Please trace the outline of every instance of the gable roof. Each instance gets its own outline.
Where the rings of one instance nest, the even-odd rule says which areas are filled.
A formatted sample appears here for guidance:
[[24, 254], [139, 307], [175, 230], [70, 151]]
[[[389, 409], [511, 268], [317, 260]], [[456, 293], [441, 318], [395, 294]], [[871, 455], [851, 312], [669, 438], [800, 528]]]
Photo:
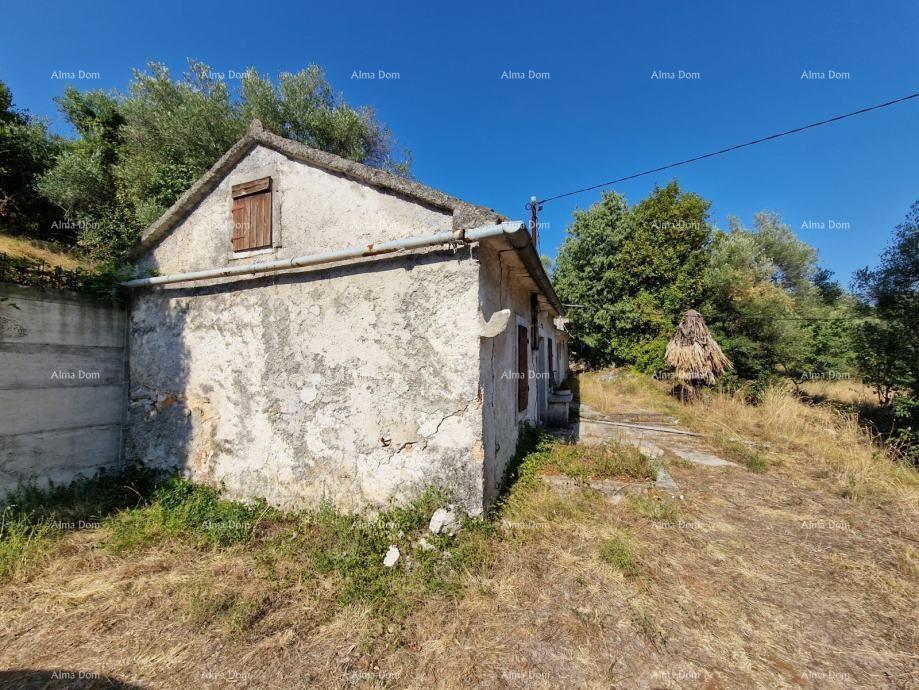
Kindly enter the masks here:
[[[242, 159], [258, 146], [269, 148], [285, 156], [426, 205], [452, 212], [454, 237], [461, 240], [465, 230], [504, 222], [508, 219], [491, 209], [469, 203], [412, 180], [335, 155], [271, 133], [257, 119], [252, 121], [246, 134], [238, 141], [168, 209], [142, 233], [142, 237], [128, 255], [135, 260], [152, 248], [160, 241], [204, 199]], [[521, 257], [528, 274], [559, 315], [564, 314], [564, 309], [543, 266], [529, 233], [521, 226], [520, 231], [508, 236], [511, 245]]]
[[161, 216], [144, 231], [140, 240], [130, 253], [130, 258], [137, 258], [164, 238], [174, 226], [191, 212], [245, 156], [258, 146], [269, 148], [285, 156], [346, 177], [359, 182], [453, 213], [453, 230], [458, 234], [467, 229], [485, 224], [503, 222], [505, 218], [491, 209], [471, 204], [409, 179], [341, 157], [271, 133], [257, 119], [252, 121], [248, 132], [238, 141]]

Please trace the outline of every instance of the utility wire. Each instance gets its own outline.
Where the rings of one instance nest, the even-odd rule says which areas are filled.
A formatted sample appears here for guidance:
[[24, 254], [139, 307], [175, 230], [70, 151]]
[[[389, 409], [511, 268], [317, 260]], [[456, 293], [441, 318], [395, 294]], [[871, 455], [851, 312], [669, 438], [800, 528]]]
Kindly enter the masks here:
[[592, 186], [546, 198], [536, 202], [540, 204], [609, 186], [622, 182], [716, 156], [736, 150], [779, 138], [830, 123], [838, 121], [890, 106], [919, 97], [919, 92], [893, 100], [872, 106], [793, 129], [774, 134], [744, 143], [732, 146], [684, 160], [630, 175]]

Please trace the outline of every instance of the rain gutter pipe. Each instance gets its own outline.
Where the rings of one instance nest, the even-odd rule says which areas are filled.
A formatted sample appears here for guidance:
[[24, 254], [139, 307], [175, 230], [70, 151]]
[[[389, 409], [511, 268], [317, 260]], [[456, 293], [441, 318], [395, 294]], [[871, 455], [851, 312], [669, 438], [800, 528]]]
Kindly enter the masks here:
[[348, 248], [272, 261], [228, 267], [215, 268], [196, 271], [128, 280], [121, 283], [123, 287], [135, 288], [263, 273], [269, 273], [303, 267], [340, 262], [350, 262], [361, 258], [440, 245], [458, 245], [469, 244], [492, 238], [504, 237], [517, 252], [530, 275], [560, 314], [564, 312], [538, 256], [529, 233], [521, 221], [510, 221], [466, 230], [459, 238], [452, 231]]

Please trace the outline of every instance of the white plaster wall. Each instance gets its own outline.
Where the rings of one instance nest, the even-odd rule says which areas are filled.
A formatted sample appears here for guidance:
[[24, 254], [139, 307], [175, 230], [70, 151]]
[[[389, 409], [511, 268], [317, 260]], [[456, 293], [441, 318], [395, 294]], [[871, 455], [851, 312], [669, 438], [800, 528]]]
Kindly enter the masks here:
[[[469, 252], [432, 251], [366, 261], [355, 265], [271, 275], [243, 280], [180, 284], [135, 292], [131, 316], [131, 393], [128, 456], [163, 467], [176, 465], [203, 482], [224, 483], [233, 497], [265, 497], [274, 505], [292, 508], [313, 505], [326, 498], [343, 507], [354, 508], [407, 498], [425, 484], [447, 485], [469, 513], [479, 513], [483, 505], [482, 411], [478, 383], [478, 265]], [[259, 148], [242, 161], [235, 171], [275, 166], [283, 246], [270, 253], [244, 260], [254, 262], [452, 229], [451, 214], [419, 205]], [[230, 228], [229, 180], [225, 181], [141, 262], [163, 274], [228, 264]]]
[[[486, 502], [496, 496], [507, 465], [515, 453], [519, 428], [525, 421], [537, 426], [539, 418], [537, 406], [537, 381], [529, 379], [528, 404], [526, 411], [517, 412], [517, 380], [510, 375], [517, 371], [517, 355], [516, 344], [518, 319], [531, 330], [532, 326], [530, 297], [531, 289], [519, 276], [523, 269], [512, 251], [504, 251], [500, 244], [487, 242], [482, 244], [480, 251], [481, 265], [479, 306], [484, 320], [488, 321], [498, 311], [509, 309], [511, 313], [507, 328], [497, 336], [481, 339], [480, 360], [480, 376], [483, 393], [483, 444], [485, 455], [485, 476], [484, 481]], [[554, 330], [551, 314], [541, 310], [537, 321], [547, 334], [552, 334]], [[537, 371], [537, 353], [528, 345], [528, 366], [531, 371]]]
[[[162, 273], [267, 261], [335, 249], [452, 230], [452, 215], [449, 211], [429, 208], [349, 179], [288, 158], [271, 149], [257, 147], [244, 158], [178, 227], [169, 234], [139, 263], [142, 268], [155, 267]], [[274, 195], [278, 196], [282, 246], [273, 252], [244, 259], [231, 259], [230, 242], [232, 219], [229, 188], [250, 170], [255, 178], [272, 169]]]

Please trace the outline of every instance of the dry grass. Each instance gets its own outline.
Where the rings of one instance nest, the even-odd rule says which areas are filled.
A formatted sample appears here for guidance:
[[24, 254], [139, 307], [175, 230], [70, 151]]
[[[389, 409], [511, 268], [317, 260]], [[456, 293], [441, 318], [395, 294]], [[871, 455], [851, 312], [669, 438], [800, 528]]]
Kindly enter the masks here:
[[857, 379], [838, 380], [809, 380], [801, 383], [800, 388], [811, 397], [852, 405], [871, 405], [877, 403], [877, 396], [871, 388]]
[[[103, 532], [71, 535], [58, 543], [56, 557], [0, 589], [0, 667], [12, 669], [87, 670], [149, 687], [238, 687], [551, 688], [916, 687], [919, 676], [919, 560], [913, 480], [882, 464], [864, 439], [824, 410], [803, 409], [779, 392], [758, 410], [744, 410], [728, 399], [685, 410], [640, 378], [608, 382], [592, 374], [582, 379], [581, 395], [597, 408], [678, 412], [701, 430], [768, 443], [766, 472], [671, 463], [669, 469], [685, 498], [679, 502], [654, 493], [612, 505], [590, 490], [563, 498], [541, 481], [520, 481], [495, 519], [500, 527], [477, 544], [490, 555], [464, 573], [460, 590], [424, 597], [405, 618], [382, 619], [358, 599], [340, 603], [335, 573], [316, 576], [293, 548], [270, 557], [255, 543], [200, 550], [179, 541], [169, 541], [125, 554], [103, 548]], [[852, 476], [869, 493], [845, 494], [843, 476]], [[857, 450], [835, 447], [859, 443]]]
[[[799, 400], [788, 386], [775, 386], [767, 390], [760, 405], [752, 406], [744, 403], [741, 395], [707, 394], [704, 402], [693, 405], [681, 404], [670, 396], [668, 384], [625, 371], [589, 373], [580, 378], [581, 394], [597, 409], [608, 412], [642, 408], [667, 412], [695, 431], [705, 434], [709, 442], [722, 453], [746, 464], [758, 460], [790, 476], [828, 477], [842, 495], [867, 499], [900, 501], [913, 510], [919, 510], [919, 472], [882, 449], [868, 430], [861, 426], [855, 414], [843, 412], [831, 405], [810, 405]], [[819, 382], [830, 398], [840, 395], [861, 396], [866, 389], [847, 382]]]
[[42, 242], [0, 233], [0, 254], [5, 254], [14, 258], [20, 258], [27, 259], [53, 267], [59, 267], [66, 270], [84, 269], [88, 271], [94, 268], [93, 263], [65, 248], [50, 242]]

